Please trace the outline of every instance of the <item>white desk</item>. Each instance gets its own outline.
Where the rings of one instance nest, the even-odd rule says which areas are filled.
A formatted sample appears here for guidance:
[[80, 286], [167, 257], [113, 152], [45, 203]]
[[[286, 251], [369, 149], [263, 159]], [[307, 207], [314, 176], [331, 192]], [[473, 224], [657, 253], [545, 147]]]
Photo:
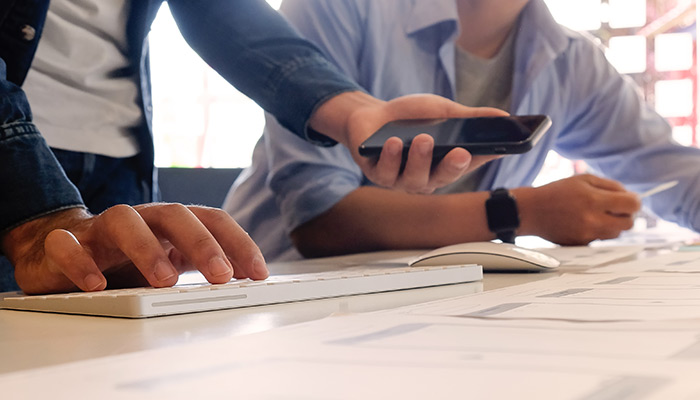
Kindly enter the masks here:
[[0, 310], [0, 374], [100, 357], [178, 345], [263, 331], [282, 326], [324, 318], [335, 313], [355, 313], [386, 309], [487, 290], [558, 276], [562, 271], [543, 273], [501, 274], [486, 274], [482, 282], [376, 294], [344, 297], [248, 308], [163, 317], [140, 320]]
[[[185, 398], [204, 389], [212, 397], [225, 396], [231, 388], [217, 383], [233, 379], [248, 383], [236, 388], [244, 398], [295, 395], [299, 398], [325, 398], [328, 393], [345, 394], [345, 398], [390, 398], [399, 390], [401, 398], [423, 398], [439, 387], [439, 398], [461, 398], [467, 386], [480, 398], [611, 398], [625, 392], [628, 398], [697, 398], [700, 391], [693, 373], [700, 365], [697, 316], [700, 258], [697, 249], [641, 251], [637, 248], [579, 249], [559, 257], [590, 266], [610, 262], [609, 268], [564, 267], [549, 273], [485, 274], [484, 281], [467, 284], [139, 320], [0, 311], [0, 374], [25, 370], [4, 379], [8, 392], [35, 399], [51, 393], [58, 398], [73, 399], [77, 390], [102, 391], [108, 398], [151, 398], [155, 394], [170, 398]], [[349, 265], [345, 263], [307, 261], [294, 272], [314, 272]], [[373, 315], [360, 313], [437, 300], [446, 300]], [[288, 265], [271, 265], [272, 274], [288, 273]], [[269, 329], [307, 321], [317, 322], [276, 330]], [[452, 298], [482, 290], [487, 293], [463, 298]], [[325, 317], [352, 313], [356, 315], [340, 318]], [[67, 364], [78, 360], [91, 360], [87, 363]], [[60, 368], [31, 370], [52, 365]], [[260, 335], [243, 335], [270, 330]]]

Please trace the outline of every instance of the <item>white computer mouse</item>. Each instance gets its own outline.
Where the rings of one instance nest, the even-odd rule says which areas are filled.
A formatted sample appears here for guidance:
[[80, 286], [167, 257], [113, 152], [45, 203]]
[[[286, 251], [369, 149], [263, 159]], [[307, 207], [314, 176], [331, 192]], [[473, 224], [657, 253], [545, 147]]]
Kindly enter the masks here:
[[430, 266], [464, 264], [479, 264], [483, 266], [484, 271], [541, 271], [555, 269], [561, 264], [558, 260], [546, 254], [533, 250], [516, 246], [512, 244], [491, 242], [471, 242], [442, 247], [426, 253], [418, 257], [409, 264], [413, 266]]

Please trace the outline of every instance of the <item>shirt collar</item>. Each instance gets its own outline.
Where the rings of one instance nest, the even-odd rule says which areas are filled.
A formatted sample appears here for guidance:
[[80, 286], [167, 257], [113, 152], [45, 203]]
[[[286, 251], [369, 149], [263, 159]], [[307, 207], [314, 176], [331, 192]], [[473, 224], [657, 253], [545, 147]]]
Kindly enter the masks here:
[[446, 23], [450, 23], [452, 31], [448, 33], [454, 34], [457, 30], [458, 22], [456, 2], [453, 0], [414, 0], [411, 6], [411, 11], [404, 22], [404, 28], [407, 35], [412, 35], [426, 29]]
[[[515, 74], [513, 84], [513, 101], [516, 105], [524, 95], [528, 86], [545, 67], [564, 52], [568, 48], [570, 41], [578, 34], [568, 29], [563, 27], [556, 22], [550, 12], [544, 0], [531, 0], [521, 14], [515, 46]], [[457, 8], [455, 0], [413, 0], [410, 11], [406, 15], [403, 25], [407, 35], [412, 36], [430, 32], [441, 38], [438, 47], [442, 62], [453, 92], [455, 79], [454, 62], [454, 41], [458, 35], [459, 25]]]
[[[575, 34], [571, 31], [562, 27], [555, 21], [548, 8], [543, 0], [531, 0], [523, 11], [519, 37], [526, 37], [529, 42], [535, 40], [548, 48], [554, 53], [558, 54], [566, 49], [569, 41]], [[456, 36], [459, 26], [457, 9], [455, 0], [414, 0], [404, 23], [404, 28], [407, 35], [412, 35], [424, 30], [448, 23], [449, 29], [445, 38]]]
[[576, 34], [572, 31], [559, 25], [552, 16], [544, 0], [531, 0], [522, 12], [519, 28], [518, 40], [533, 43], [537, 43], [544, 49], [548, 49], [551, 54], [561, 54], [568, 46], [569, 42]]

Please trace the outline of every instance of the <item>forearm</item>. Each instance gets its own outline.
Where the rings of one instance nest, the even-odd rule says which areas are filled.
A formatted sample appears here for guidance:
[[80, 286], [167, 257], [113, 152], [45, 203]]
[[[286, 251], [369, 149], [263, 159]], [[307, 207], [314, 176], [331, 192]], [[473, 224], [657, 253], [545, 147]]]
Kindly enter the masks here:
[[26, 97], [20, 88], [4, 78], [4, 63], [0, 59], [0, 235], [6, 233], [9, 229], [43, 215], [63, 209], [83, 206], [80, 194], [67, 178], [58, 162], [31, 120], [31, 112]]
[[[307, 257], [315, 257], [357, 252], [393, 249], [432, 248], [463, 242], [492, 240], [496, 237], [488, 228], [485, 207], [489, 192], [478, 192], [443, 195], [415, 195], [372, 187], [361, 187], [345, 197], [328, 211], [294, 230], [291, 235], [291, 239], [300, 252]], [[536, 188], [523, 187], [510, 190], [517, 202], [521, 222], [516, 235], [536, 235], [559, 244], [581, 245], [596, 239], [607, 239], [617, 237], [621, 231], [631, 228], [634, 214], [639, 210], [639, 200], [635, 194], [628, 192], [617, 182], [588, 175], [579, 175]]]
[[350, 141], [349, 133], [350, 123], [353, 119], [353, 114], [363, 109], [372, 107], [383, 104], [384, 102], [364, 92], [358, 91], [349, 91], [333, 97], [323, 103], [314, 111], [309, 122], [309, 127], [315, 131], [320, 132], [338, 142], [349, 148], [353, 145]]
[[[313, 44], [301, 38], [291, 26], [262, 0], [238, 0], [233, 2], [209, 1], [169, 0], [170, 8], [185, 38], [204, 60], [239, 90], [249, 96], [279, 120], [282, 125], [296, 134], [309, 139], [307, 129], [310, 117], [321, 104], [341, 93], [360, 89], [357, 85], [338, 71]], [[321, 141], [329, 143], [327, 138], [313, 137]]]
[[315, 257], [367, 251], [424, 248], [431, 248], [469, 241], [482, 241], [491, 240], [495, 237], [487, 228], [484, 204], [489, 192], [483, 192], [443, 195], [428, 195], [410, 194], [373, 187], [361, 187], [351, 193], [325, 213], [295, 229], [290, 236], [297, 249], [306, 257]]
[[[380, 188], [363, 186], [350, 193], [329, 210], [292, 231], [290, 238], [301, 254], [307, 257], [317, 257], [369, 251], [426, 248], [434, 248], [464, 242], [494, 240], [495, 236], [488, 228], [485, 205], [490, 192], [477, 192], [442, 195], [430, 195], [410, 194]], [[521, 223], [516, 235], [535, 235], [570, 244], [582, 244], [594, 239], [595, 235], [588, 232], [580, 233], [568, 225], [577, 217], [568, 213], [584, 215], [583, 209], [570, 203], [561, 205], [561, 196], [567, 191], [558, 189], [521, 187], [510, 191], [517, 201]]]

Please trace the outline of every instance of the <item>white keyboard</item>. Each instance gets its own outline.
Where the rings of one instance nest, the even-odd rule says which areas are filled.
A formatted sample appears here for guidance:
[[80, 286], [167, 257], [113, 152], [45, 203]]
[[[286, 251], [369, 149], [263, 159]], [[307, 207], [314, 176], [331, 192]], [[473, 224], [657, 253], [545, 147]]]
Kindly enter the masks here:
[[62, 294], [27, 296], [20, 292], [0, 294], [0, 308], [22, 310], [134, 318], [140, 318], [262, 305], [352, 295], [373, 293], [469, 282], [482, 279], [482, 268], [478, 265], [453, 265], [434, 267], [372, 267], [291, 275], [276, 275], [263, 281], [233, 280], [225, 284], [213, 285], [206, 283], [178, 285], [168, 288], [146, 288], [109, 290], [98, 292], [81, 292]]

